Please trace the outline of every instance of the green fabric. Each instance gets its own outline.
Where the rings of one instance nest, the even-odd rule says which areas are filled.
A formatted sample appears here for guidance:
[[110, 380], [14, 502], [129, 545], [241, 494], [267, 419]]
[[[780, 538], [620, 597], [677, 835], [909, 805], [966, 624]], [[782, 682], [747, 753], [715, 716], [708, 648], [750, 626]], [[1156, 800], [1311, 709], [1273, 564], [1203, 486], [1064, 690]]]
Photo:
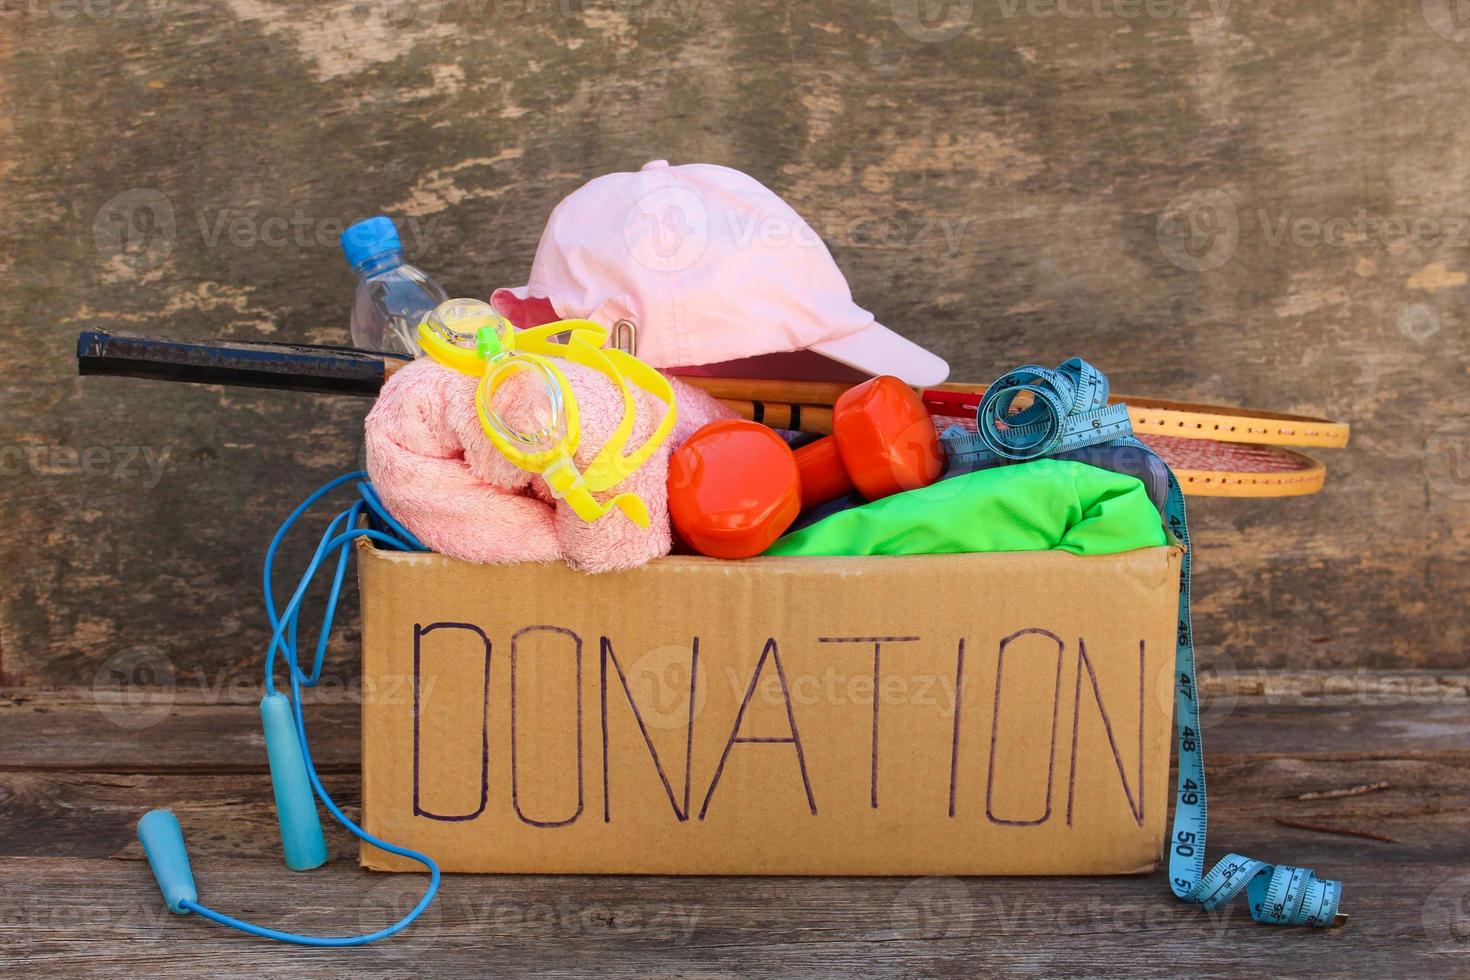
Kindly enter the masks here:
[[837, 513], [779, 539], [765, 554], [808, 556], [861, 555], [900, 555], [1061, 549], [1079, 555], [1102, 555], [1167, 544], [1159, 512], [1150, 501], [1140, 479], [1077, 462], [1043, 459], [976, 471]]

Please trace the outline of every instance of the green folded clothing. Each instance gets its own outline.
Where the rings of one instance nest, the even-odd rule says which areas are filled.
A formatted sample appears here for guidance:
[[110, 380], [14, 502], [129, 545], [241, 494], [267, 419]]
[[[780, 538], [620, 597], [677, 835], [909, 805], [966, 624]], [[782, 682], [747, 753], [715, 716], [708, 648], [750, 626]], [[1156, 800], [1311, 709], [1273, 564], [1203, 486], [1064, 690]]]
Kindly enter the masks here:
[[1072, 461], [1041, 459], [972, 472], [836, 513], [816, 523], [782, 537], [764, 554], [797, 556], [888, 555], [1014, 551], [1063, 550], [1079, 555], [1103, 555], [1168, 543], [1159, 515], [1140, 479]]

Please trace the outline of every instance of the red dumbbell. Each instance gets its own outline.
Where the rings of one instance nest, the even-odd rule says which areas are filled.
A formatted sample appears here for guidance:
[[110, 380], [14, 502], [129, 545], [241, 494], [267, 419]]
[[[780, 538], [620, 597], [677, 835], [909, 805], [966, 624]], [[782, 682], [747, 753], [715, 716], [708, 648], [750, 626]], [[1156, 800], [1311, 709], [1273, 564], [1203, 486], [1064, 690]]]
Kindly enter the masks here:
[[668, 480], [670, 516], [679, 535], [694, 549], [713, 558], [747, 558], [765, 551], [791, 524], [802, 511], [856, 490], [869, 501], [933, 483], [943, 470], [944, 455], [933, 421], [918, 395], [897, 377], [876, 377], [841, 394], [833, 408], [833, 434], [792, 451], [778, 435], [764, 425], [744, 420], [725, 420], [704, 425], [672, 455]]

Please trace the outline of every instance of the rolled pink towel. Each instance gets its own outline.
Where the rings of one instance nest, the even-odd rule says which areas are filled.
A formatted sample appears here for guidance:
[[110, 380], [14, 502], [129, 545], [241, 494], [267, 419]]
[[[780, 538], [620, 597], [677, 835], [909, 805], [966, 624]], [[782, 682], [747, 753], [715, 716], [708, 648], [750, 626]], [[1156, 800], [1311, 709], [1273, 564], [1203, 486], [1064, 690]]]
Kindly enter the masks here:
[[[650, 527], [641, 529], [616, 509], [590, 525], [552, 496], [540, 476], [517, 468], [485, 436], [474, 403], [477, 380], [422, 358], [398, 370], [385, 385], [365, 423], [367, 467], [376, 491], [391, 513], [432, 550], [477, 564], [564, 559], [580, 570], [596, 572], [635, 567], [669, 552], [672, 543], [665, 486], [669, 455], [701, 425], [733, 414], [706, 393], [671, 378], [679, 413], [674, 430], [646, 464], [601, 499], [626, 490], [638, 494], [648, 507]], [[621, 393], [606, 376], [576, 363], [557, 361], [578, 403], [581, 433], [575, 461], [583, 471], [615, 429], [624, 411]], [[519, 372], [496, 390], [494, 409], [512, 426], [525, 430], [539, 427], [545, 403], [540, 381], [529, 372]], [[636, 425], [624, 451], [640, 444], [662, 419], [663, 404], [635, 387]]]

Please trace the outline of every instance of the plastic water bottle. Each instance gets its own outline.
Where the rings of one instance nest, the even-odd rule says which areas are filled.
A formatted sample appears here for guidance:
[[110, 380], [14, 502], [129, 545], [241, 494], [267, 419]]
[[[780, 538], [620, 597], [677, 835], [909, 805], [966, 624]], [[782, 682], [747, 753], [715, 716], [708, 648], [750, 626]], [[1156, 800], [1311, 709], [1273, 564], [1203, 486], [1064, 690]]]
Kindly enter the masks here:
[[391, 219], [385, 216], [377, 216], [354, 223], [340, 237], [342, 250], [359, 280], [351, 315], [351, 337], [357, 347], [418, 357], [422, 354], [416, 338], [419, 320], [448, 298], [444, 290], [426, 274], [404, 260], [400, 237]]

